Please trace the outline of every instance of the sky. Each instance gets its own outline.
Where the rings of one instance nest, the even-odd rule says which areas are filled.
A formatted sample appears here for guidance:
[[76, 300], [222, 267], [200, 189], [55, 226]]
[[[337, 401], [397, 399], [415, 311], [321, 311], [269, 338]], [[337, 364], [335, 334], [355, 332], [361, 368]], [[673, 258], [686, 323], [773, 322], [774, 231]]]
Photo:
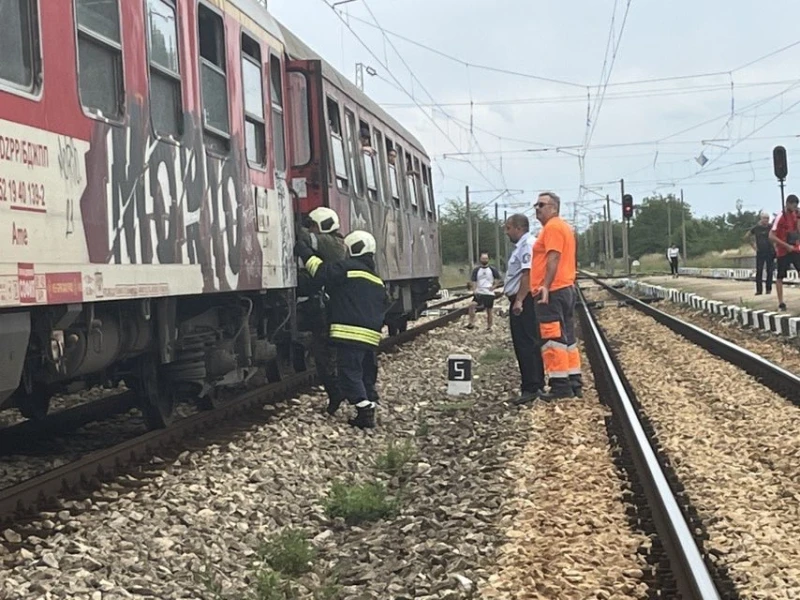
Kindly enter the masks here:
[[[772, 148], [779, 144], [786, 147], [789, 165], [786, 194], [800, 191], [792, 182], [800, 173], [800, 3], [795, 0], [666, 0], [352, 0], [331, 10], [332, 0], [268, 0], [268, 10], [343, 74], [354, 81], [357, 62], [373, 68], [375, 75], [365, 75], [365, 91], [420, 139], [433, 162], [435, 195], [440, 206], [450, 198], [463, 200], [465, 184], [470, 186], [473, 203], [510, 211], [529, 210], [539, 191], [552, 189], [562, 197], [562, 214], [581, 229], [601, 216], [606, 193], [612, 197], [611, 215], [621, 219], [620, 178], [635, 202], [654, 194], [682, 193], [695, 215], [708, 216], [737, 210], [780, 210], [780, 192], [772, 167]], [[696, 159], [702, 155], [708, 160], [702, 167]]]

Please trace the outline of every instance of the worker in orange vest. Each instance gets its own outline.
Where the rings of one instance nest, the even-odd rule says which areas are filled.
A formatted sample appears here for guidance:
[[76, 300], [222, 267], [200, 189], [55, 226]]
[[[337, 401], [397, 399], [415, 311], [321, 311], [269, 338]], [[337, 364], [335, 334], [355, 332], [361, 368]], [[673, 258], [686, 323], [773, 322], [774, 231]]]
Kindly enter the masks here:
[[531, 292], [536, 300], [535, 309], [540, 332], [543, 363], [548, 375], [550, 390], [536, 395], [544, 400], [582, 396], [582, 386], [580, 357], [576, 341], [574, 325], [574, 308], [577, 296], [574, 286], [576, 277], [576, 243], [574, 231], [560, 216], [560, 197], [551, 191], [540, 194], [535, 205], [537, 218], [543, 227], [533, 246], [530, 279]]

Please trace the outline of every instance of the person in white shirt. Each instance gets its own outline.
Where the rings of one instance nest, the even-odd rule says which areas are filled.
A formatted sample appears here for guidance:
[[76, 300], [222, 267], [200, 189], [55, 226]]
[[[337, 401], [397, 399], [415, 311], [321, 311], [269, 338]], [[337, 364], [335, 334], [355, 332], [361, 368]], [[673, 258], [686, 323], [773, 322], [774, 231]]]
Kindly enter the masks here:
[[674, 279], [678, 277], [678, 261], [680, 254], [680, 252], [676, 244], [673, 243], [667, 250], [667, 257], [670, 264], [671, 273]]
[[501, 281], [500, 274], [494, 266], [489, 265], [489, 254], [483, 251], [480, 256], [480, 265], [473, 270], [468, 287], [474, 294], [473, 301], [470, 305], [468, 310], [469, 314], [469, 323], [466, 329], [474, 329], [476, 309], [480, 307], [485, 308], [487, 313], [487, 330], [491, 330], [493, 322], [493, 308], [495, 296], [494, 289]]
[[537, 238], [529, 230], [530, 224], [527, 215], [519, 213], [510, 216], [505, 223], [505, 233], [514, 246], [509, 256], [504, 286], [504, 291], [510, 303], [509, 319], [511, 336], [519, 368], [521, 380], [521, 395], [513, 402], [523, 404], [537, 397], [544, 388], [545, 378], [538, 324], [535, 311], [535, 301], [530, 292], [530, 273], [533, 245]]

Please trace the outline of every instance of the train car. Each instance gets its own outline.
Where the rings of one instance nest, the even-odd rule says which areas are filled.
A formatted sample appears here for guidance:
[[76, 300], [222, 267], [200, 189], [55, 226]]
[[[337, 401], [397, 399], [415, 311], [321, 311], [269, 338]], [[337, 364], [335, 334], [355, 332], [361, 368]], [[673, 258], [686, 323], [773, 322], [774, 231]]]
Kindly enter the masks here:
[[[292, 255], [297, 217], [324, 203], [344, 215], [345, 229], [362, 226], [375, 232], [382, 250], [378, 260], [396, 300], [392, 313], [395, 330], [432, 294], [440, 266], [430, 171], [422, 146], [403, 128], [317, 58], [295, 59], [296, 37], [287, 49], [284, 29], [255, 0], [5, 0], [0, 6], [0, 217], [8, 236], [0, 245], [0, 409], [17, 408], [28, 418], [44, 417], [53, 395], [85, 386], [126, 384], [138, 394], [148, 427], [168, 426], [178, 400], [196, 399], [202, 407], [213, 406], [221, 389], [246, 383], [256, 374], [279, 380], [284, 365], [305, 366], [292, 358], [301, 342], [296, 323], [296, 262]], [[372, 176], [353, 148], [333, 147], [334, 100], [351, 135], [340, 138], [353, 145], [356, 123], [367, 125], [375, 145]], [[389, 166], [386, 148], [396, 149], [398, 160]]]
[[286, 183], [287, 156], [284, 115], [284, 47], [281, 30], [263, 6], [252, 0], [5, 0], [0, 5], [0, 212], [5, 233], [0, 250], [0, 408], [17, 407], [28, 417], [43, 416], [53, 395], [71, 384], [126, 383], [143, 397], [142, 410], [151, 428], [168, 425], [176, 399], [190, 396], [212, 405], [219, 387], [243, 382], [258, 369], [274, 370], [278, 341], [290, 322], [296, 278], [293, 256], [293, 207]]
[[375, 236], [378, 248], [377, 267], [395, 301], [386, 318], [390, 333], [404, 330], [409, 319], [415, 319], [439, 290], [438, 282], [441, 272], [437, 219], [430, 161], [421, 143], [405, 128], [285, 27], [281, 27], [287, 55], [287, 95], [289, 108], [291, 161], [289, 167], [289, 186], [298, 214], [303, 215], [318, 206], [332, 207], [340, 216], [343, 230], [366, 229]]

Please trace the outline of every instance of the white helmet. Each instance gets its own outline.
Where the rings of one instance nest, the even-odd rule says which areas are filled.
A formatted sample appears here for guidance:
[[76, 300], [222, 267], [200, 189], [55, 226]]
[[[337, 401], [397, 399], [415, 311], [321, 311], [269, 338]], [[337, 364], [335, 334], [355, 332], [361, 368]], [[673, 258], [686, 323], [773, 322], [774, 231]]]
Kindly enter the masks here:
[[356, 257], [376, 252], [376, 240], [370, 233], [360, 230], [355, 230], [345, 237], [344, 242], [347, 247], [351, 257]]
[[335, 211], [327, 207], [319, 207], [309, 212], [309, 218], [318, 226], [321, 233], [330, 233], [338, 230], [340, 226], [338, 214]]

